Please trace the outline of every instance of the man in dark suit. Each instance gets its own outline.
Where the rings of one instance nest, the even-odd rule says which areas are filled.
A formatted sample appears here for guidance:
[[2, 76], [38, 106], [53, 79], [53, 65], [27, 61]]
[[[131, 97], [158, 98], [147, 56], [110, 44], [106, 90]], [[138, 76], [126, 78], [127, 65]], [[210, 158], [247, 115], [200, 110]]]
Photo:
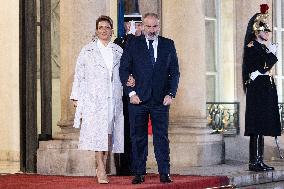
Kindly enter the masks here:
[[144, 176], [146, 173], [146, 163], [148, 152], [148, 137], [147, 132], [148, 114], [151, 117], [153, 129], [153, 138], [154, 150], [160, 176], [160, 180], [163, 184], [173, 182], [169, 176], [170, 172], [169, 143], [168, 136], [169, 112], [169, 107], [175, 97], [177, 90], [180, 76], [177, 56], [174, 44], [172, 40], [159, 36], [159, 19], [156, 13], [147, 13], [143, 18], [144, 34], [131, 40], [127, 44], [121, 59], [120, 72], [121, 83], [127, 83], [128, 76], [131, 72], [135, 80], [135, 87], [130, 87], [124, 86], [125, 91], [129, 94], [130, 100], [129, 109], [131, 138], [132, 142], [133, 166], [135, 176], [132, 181], [132, 184], [139, 184], [144, 182]]

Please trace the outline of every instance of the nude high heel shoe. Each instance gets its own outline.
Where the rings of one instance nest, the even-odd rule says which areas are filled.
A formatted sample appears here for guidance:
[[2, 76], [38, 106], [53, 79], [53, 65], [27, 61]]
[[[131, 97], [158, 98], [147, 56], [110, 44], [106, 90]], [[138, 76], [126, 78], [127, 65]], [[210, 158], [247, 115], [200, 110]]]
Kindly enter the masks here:
[[98, 169], [96, 169], [97, 180], [99, 184], [108, 184], [109, 182], [109, 181], [106, 175], [101, 177], [101, 175], [98, 175], [101, 173], [98, 173]]
[[96, 166], [97, 164], [96, 172], [98, 183], [103, 184], [108, 184], [109, 182], [109, 181], [106, 174], [104, 163], [103, 156], [102, 154], [98, 154], [96, 157]]

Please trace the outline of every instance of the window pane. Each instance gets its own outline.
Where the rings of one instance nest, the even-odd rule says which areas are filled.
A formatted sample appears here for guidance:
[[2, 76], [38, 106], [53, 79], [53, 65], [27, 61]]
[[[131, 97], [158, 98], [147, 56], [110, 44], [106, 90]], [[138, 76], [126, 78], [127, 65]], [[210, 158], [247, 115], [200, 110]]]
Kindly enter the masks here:
[[281, 14], [282, 16], [281, 15], [282, 19], [282, 28], [284, 28], [284, 1], [282, 0], [281, 3]]
[[[277, 43], [277, 37], [276, 32], [278, 31], [274, 30], [273, 31], [272, 42]], [[274, 66], [275, 72], [275, 74], [278, 75], [277, 64]]]
[[205, 0], [204, 4], [205, 8], [205, 16], [208, 17], [216, 18], [216, 11], [215, 4], [216, 0]]
[[276, 32], [278, 31], [274, 30], [273, 29], [272, 42], [276, 43], [274, 42], [277, 42], [277, 37]]
[[[283, 65], [282, 66], [284, 67], [284, 61], [283, 63], [284, 57], [284, 30], [282, 33], [282, 63]], [[284, 72], [281, 74], [284, 75]]]
[[36, 0], [36, 13], [37, 13], [36, 17], [36, 21], [39, 22], [40, 22], [40, 0]]
[[[284, 95], [284, 80], [282, 80], [282, 101], [283, 103]], [[278, 91], [278, 95], [281, 95], [279, 93]], [[281, 82], [280, 80], [279, 82]]]
[[124, 6], [125, 14], [128, 14], [139, 13], [139, 5], [138, 0], [124, 0]]
[[206, 66], [206, 71], [209, 72], [216, 72], [215, 57], [215, 23], [214, 21], [210, 21], [206, 20], [205, 23], [205, 29], [206, 35], [205, 37], [206, 41], [205, 48]]
[[277, 0], [273, 0], [273, 13], [272, 11], [273, 17], [273, 26], [271, 27], [277, 27], [277, 18], [276, 14]]
[[214, 102], [216, 100], [215, 97], [216, 82], [215, 79], [216, 81], [215, 77], [217, 76], [212, 75], [214, 76], [210, 75], [207, 75], [206, 82], [206, 90], [207, 88], [206, 94], [207, 92], [206, 96], [207, 94], [206, 98], [207, 102]]
[[37, 26], [37, 68], [36, 66], [37, 74], [37, 79], [40, 79], [40, 26]]

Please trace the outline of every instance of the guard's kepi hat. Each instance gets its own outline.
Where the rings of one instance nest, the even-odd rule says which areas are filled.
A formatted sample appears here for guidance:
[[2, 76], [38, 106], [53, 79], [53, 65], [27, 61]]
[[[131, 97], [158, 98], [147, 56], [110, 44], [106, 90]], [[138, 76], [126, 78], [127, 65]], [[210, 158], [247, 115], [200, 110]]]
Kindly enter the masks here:
[[137, 14], [133, 14], [131, 15], [124, 15], [124, 22], [128, 22], [132, 21], [137, 22], [142, 22], [142, 15]]
[[268, 18], [269, 16], [268, 12], [269, 6], [266, 4], [261, 4], [260, 7], [260, 14], [259, 12], [256, 18], [255, 18], [253, 26], [253, 30], [254, 32], [259, 31], [266, 31], [271, 32], [271, 29], [268, 23]]

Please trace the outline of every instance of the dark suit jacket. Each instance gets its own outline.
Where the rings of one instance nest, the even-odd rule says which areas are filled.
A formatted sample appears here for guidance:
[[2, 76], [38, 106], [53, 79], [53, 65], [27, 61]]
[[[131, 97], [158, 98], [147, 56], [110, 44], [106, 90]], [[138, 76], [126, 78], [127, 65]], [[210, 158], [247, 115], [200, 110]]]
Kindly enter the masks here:
[[[139, 97], [142, 102], [147, 102], [151, 98], [158, 103], [162, 103], [165, 96], [171, 93], [175, 97], [177, 90], [180, 76], [177, 56], [174, 44], [172, 40], [159, 36], [158, 39], [157, 55], [157, 59], [154, 65], [152, 64], [148, 50], [146, 40], [144, 35], [134, 38], [127, 44], [125, 49], [121, 58], [120, 71], [120, 75], [121, 81], [128, 95], [132, 91], [136, 91], [136, 93]], [[126, 84], [127, 80], [130, 73], [132, 73], [135, 79], [135, 88], [127, 87]]]
[[118, 45], [123, 49], [125, 48], [127, 41], [129, 41], [136, 36], [132, 34], [126, 34], [121, 37], [116, 38], [114, 41], [114, 43]]

